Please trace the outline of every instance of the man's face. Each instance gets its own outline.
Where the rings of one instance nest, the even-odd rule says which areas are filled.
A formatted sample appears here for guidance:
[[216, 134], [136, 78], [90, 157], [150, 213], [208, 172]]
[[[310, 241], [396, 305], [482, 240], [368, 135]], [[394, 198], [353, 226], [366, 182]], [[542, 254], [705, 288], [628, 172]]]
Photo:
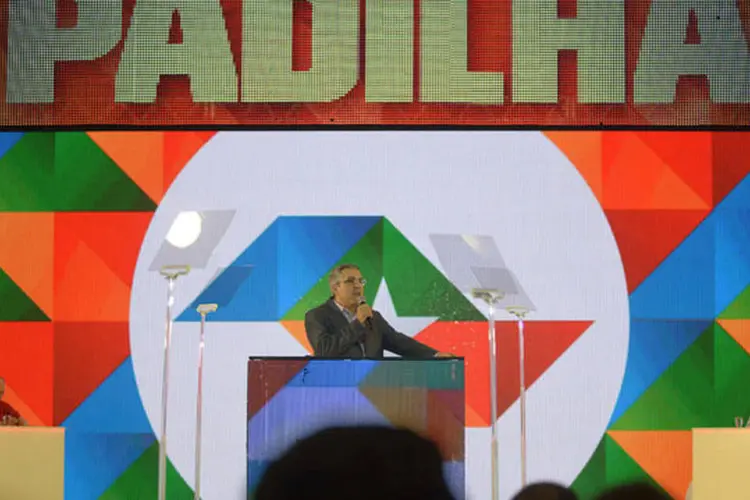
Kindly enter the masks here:
[[357, 305], [364, 292], [365, 281], [362, 277], [361, 273], [358, 269], [350, 268], [342, 271], [340, 281], [334, 287], [334, 296], [337, 302], [346, 307], [352, 307]]

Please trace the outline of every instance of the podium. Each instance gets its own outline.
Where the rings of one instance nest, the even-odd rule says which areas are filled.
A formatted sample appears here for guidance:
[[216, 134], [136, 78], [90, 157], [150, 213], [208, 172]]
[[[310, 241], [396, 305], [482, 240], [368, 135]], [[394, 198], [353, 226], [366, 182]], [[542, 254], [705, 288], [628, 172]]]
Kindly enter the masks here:
[[382, 425], [408, 428], [436, 442], [443, 456], [445, 477], [455, 498], [461, 500], [465, 499], [465, 415], [464, 362], [462, 358], [415, 360], [396, 358], [357, 360], [301, 357], [277, 358], [250, 358], [248, 365], [247, 408], [247, 481], [248, 499], [252, 497], [266, 467], [299, 439], [331, 426]]
[[61, 428], [43, 427], [0, 427], [0, 499], [25, 500], [63, 500], [64, 493], [65, 430]]
[[747, 469], [750, 458], [750, 428], [701, 428], [692, 430], [693, 444], [693, 469], [692, 500], [737, 500], [743, 498], [747, 498], [750, 491], [750, 476]]

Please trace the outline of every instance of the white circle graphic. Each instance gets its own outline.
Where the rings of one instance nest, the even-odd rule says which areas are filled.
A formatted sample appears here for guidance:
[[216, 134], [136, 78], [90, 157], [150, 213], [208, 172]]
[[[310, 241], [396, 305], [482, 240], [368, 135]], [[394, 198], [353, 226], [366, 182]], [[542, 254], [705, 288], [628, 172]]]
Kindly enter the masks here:
[[[527, 394], [528, 480], [553, 480], [569, 484], [583, 468], [603, 435], [618, 395], [627, 359], [629, 314], [626, 282], [618, 248], [600, 204], [573, 165], [542, 133], [534, 132], [221, 132], [202, 148], [179, 175], [155, 213], [141, 249], [132, 289], [130, 342], [136, 379], [147, 416], [156, 431], [160, 428], [166, 282], [148, 269], [176, 216], [183, 211], [234, 209], [238, 213], [205, 269], [195, 270], [177, 282], [176, 312], [185, 309], [221, 267], [229, 265], [280, 215], [381, 215], [387, 217], [426, 258], [442, 271], [428, 234], [447, 233], [491, 235], [537, 309], [529, 320], [593, 320], [593, 325], [536, 381]], [[208, 324], [204, 380], [202, 497], [208, 500], [246, 499], [246, 400], [247, 358], [254, 355], [303, 356], [308, 352], [277, 322], [215, 323]], [[188, 484], [193, 486], [198, 324], [175, 323], [171, 362], [168, 455]], [[509, 498], [520, 486], [519, 435], [520, 419], [517, 401], [499, 420], [501, 498]], [[467, 498], [490, 498], [490, 428], [466, 430], [466, 474]]]

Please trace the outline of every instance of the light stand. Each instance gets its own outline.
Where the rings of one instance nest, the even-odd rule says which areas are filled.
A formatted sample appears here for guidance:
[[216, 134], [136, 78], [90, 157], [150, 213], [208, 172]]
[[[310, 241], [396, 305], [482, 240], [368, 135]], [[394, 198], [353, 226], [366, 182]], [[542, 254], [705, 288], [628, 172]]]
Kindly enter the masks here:
[[164, 348], [164, 357], [162, 383], [162, 406], [161, 437], [159, 446], [158, 497], [159, 500], [166, 500], [166, 476], [167, 454], [167, 417], [169, 377], [169, 354], [171, 346], [172, 333], [173, 329], [173, 319], [174, 293], [177, 277], [187, 275], [190, 271], [190, 267], [183, 265], [169, 265], [161, 267], [160, 274], [167, 279], [168, 285], [167, 305], [166, 314], [166, 328]]
[[495, 315], [495, 306], [503, 297], [503, 293], [493, 290], [479, 289], [472, 290], [472, 297], [483, 300], [488, 306], [488, 336], [490, 356], [490, 388], [491, 416], [490, 420], [491, 436], [491, 467], [492, 493], [491, 500], [499, 500], [499, 481], [498, 472], [499, 454], [497, 434], [498, 407], [497, 396], [497, 349]]
[[195, 481], [194, 500], [200, 500], [201, 478], [201, 453], [202, 431], [202, 406], [203, 384], [203, 364], [205, 341], [205, 330], [206, 318], [209, 313], [214, 312], [218, 309], [218, 304], [200, 304], [196, 309], [201, 316], [198, 365], [198, 384], [197, 397], [196, 420], [195, 464]]
[[527, 309], [516, 307], [510, 307], [506, 310], [517, 319], [518, 334], [519, 354], [520, 395], [519, 397], [520, 419], [520, 448], [521, 470], [521, 489], [525, 488], [527, 484], [526, 422], [526, 400], [525, 377], [525, 349], [524, 326], [524, 319], [528, 311]]

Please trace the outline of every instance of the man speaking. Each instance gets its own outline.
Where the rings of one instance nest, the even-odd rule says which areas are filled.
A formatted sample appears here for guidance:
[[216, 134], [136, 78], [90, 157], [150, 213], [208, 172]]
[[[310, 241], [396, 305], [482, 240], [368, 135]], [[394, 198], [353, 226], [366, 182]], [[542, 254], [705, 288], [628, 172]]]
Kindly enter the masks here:
[[346, 264], [335, 267], [329, 277], [329, 284], [332, 295], [325, 303], [307, 312], [305, 318], [305, 325], [307, 337], [314, 350], [314, 355], [320, 357], [363, 358], [382, 358], [384, 350], [409, 358], [453, 357], [451, 354], [439, 352], [397, 331], [376, 311], [366, 304], [363, 293], [366, 282], [357, 266], [353, 264]]

